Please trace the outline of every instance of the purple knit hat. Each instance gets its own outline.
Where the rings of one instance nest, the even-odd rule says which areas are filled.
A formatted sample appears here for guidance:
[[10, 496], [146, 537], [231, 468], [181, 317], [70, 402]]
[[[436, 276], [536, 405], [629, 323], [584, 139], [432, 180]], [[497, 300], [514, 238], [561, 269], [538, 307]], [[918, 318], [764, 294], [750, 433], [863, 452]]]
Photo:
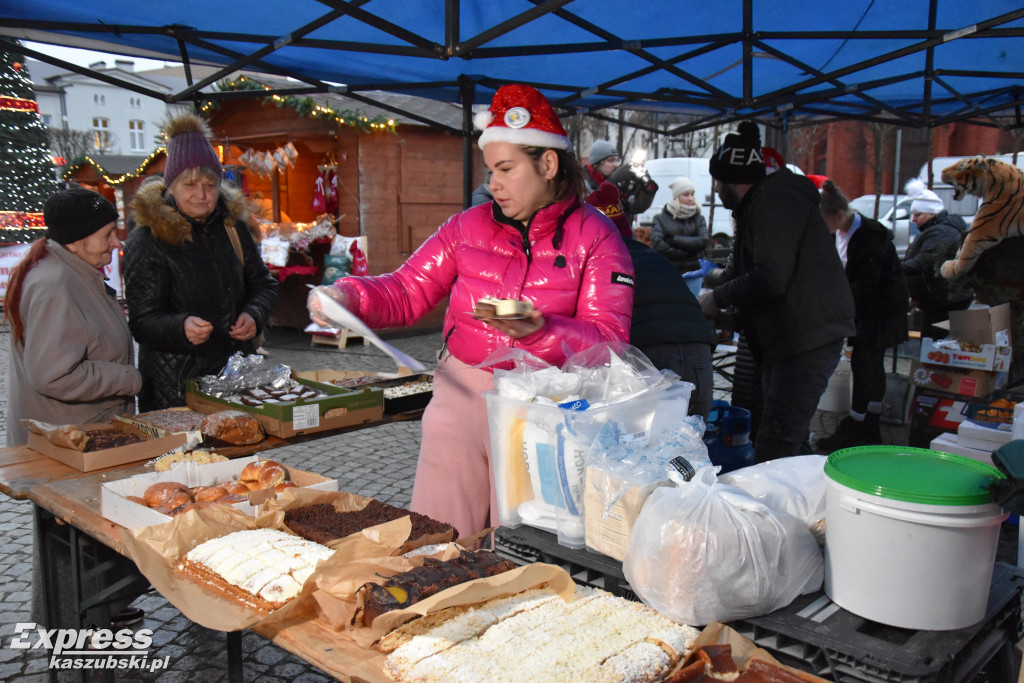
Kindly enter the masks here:
[[182, 172], [195, 167], [207, 167], [214, 171], [219, 178], [222, 174], [222, 167], [218, 156], [209, 140], [211, 134], [207, 123], [195, 114], [187, 113], [170, 118], [164, 128], [164, 133], [167, 140], [167, 159], [163, 173], [166, 186], [170, 186]]

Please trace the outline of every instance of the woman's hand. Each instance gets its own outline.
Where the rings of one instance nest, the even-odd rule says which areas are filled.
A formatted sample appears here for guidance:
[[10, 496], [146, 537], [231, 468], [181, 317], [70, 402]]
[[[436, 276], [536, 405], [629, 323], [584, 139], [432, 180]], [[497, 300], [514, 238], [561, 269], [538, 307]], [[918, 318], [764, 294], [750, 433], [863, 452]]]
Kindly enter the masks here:
[[184, 326], [184, 330], [187, 340], [191, 343], [196, 346], [200, 345], [208, 340], [213, 330], [212, 324], [205, 320], [197, 316], [190, 316], [185, 319]]
[[245, 341], [251, 339], [256, 336], [257, 328], [256, 324], [250, 313], [244, 312], [239, 315], [235, 323], [229, 330], [229, 336], [238, 341]]
[[324, 316], [321, 304], [319, 299], [314, 293], [321, 292], [329, 297], [348, 310], [351, 310], [351, 302], [348, 293], [344, 290], [329, 286], [319, 286], [311, 289], [307, 299], [307, 306], [312, 320], [322, 327], [330, 327], [332, 322]]
[[528, 317], [520, 319], [497, 319], [493, 318], [485, 319], [486, 323], [513, 338], [519, 339], [530, 335], [544, 327], [545, 321], [542, 312], [538, 310], [534, 310]]

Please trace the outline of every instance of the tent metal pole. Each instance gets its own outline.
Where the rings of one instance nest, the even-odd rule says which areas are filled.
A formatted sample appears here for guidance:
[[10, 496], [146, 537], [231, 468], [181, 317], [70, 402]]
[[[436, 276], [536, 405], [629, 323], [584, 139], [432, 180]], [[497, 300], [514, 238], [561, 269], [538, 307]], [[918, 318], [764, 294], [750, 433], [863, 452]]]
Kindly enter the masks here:
[[462, 103], [463, 117], [463, 208], [470, 208], [473, 186], [473, 119], [474, 85], [472, 80], [464, 75], [459, 77], [460, 98]]

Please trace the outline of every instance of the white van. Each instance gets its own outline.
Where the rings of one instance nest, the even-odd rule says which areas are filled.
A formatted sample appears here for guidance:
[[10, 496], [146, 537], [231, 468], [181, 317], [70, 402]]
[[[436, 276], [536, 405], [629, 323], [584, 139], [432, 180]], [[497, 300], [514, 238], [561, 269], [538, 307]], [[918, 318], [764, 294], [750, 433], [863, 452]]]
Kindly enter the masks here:
[[[638, 225], [650, 225], [671, 198], [670, 182], [676, 178], [682, 176], [689, 178], [695, 186], [695, 197], [702, 207], [701, 211], [709, 225], [709, 232], [715, 243], [728, 244], [733, 234], [732, 212], [724, 208], [714, 194], [713, 183], [709, 170], [709, 158], [672, 157], [647, 160], [645, 167], [659, 188], [649, 209], [638, 216], [636, 220]], [[713, 224], [710, 218], [712, 200], [715, 202]]]

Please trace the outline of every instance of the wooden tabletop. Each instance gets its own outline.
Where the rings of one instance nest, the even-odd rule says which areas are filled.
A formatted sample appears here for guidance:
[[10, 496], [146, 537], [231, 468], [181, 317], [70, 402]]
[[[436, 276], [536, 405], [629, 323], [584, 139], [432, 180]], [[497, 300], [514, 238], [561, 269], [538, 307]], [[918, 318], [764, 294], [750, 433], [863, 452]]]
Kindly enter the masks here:
[[[252, 630], [341, 680], [357, 683], [381, 683], [392, 680], [382, 670], [383, 656], [361, 647], [332, 629], [312, 612], [297, 615], [288, 622], [267, 627], [256, 626]], [[32, 487], [27, 496], [30, 500], [88, 535], [127, 556], [127, 547], [122, 538], [122, 527], [103, 518], [101, 510], [101, 485], [105, 482], [132, 476], [149, 471], [140, 463], [88, 473], [79, 472], [54, 461], [49, 461], [69, 472], [65, 478], [58, 478]]]
[[[29, 499], [29, 492], [33, 487], [68, 478], [78, 478], [96, 473], [107, 473], [142, 464], [122, 465], [90, 472], [83, 472], [30, 449], [26, 446], [0, 448], [0, 493], [16, 500]], [[301, 434], [285, 439], [274, 436], [268, 436], [257, 444], [216, 449], [216, 452], [230, 458], [242, 457], [292, 444], [300, 443], [324, 437], [378, 426], [395, 422], [417, 420], [422, 417], [423, 409], [392, 415], [385, 415], [380, 419], [331, 430]], [[122, 474], [115, 478], [122, 478], [132, 474]]]

